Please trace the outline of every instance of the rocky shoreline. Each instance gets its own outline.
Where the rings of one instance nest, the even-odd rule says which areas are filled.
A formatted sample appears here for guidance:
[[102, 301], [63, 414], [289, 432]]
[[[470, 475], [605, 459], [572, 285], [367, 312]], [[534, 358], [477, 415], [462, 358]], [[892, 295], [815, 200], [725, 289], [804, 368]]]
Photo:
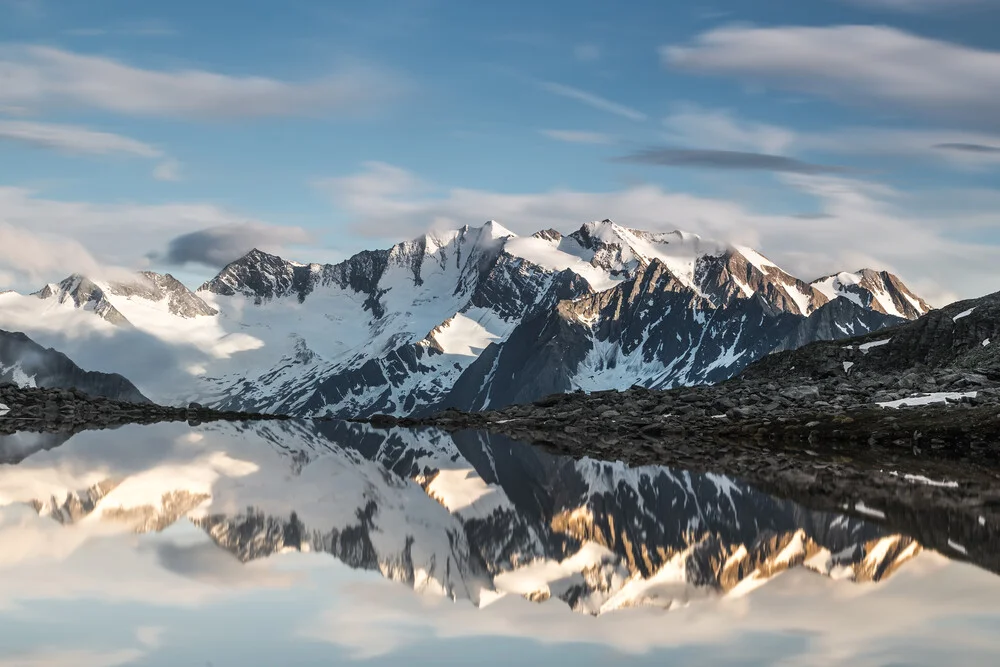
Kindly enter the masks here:
[[805, 453], [820, 449], [849, 449], [859, 454], [888, 453], [893, 457], [949, 461], [987, 467], [1000, 465], [1000, 383], [980, 373], [943, 371], [923, 375], [913, 374], [877, 379], [797, 379], [794, 385], [782, 387], [777, 382], [742, 376], [718, 385], [658, 391], [637, 387], [621, 392], [611, 391], [552, 395], [531, 404], [509, 406], [499, 410], [471, 413], [448, 410], [426, 417], [410, 418], [376, 415], [366, 420], [376, 425], [433, 426], [450, 430], [480, 428], [537, 441], [575, 440], [589, 454], [614, 453], [616, 441], [629, 440], [663, 444], [694, 439], [705, 442], [777, 445]]
[[[425, 418], [397, 418], [380, 414], [364, 421], [380, 427], [434, 427], [452, 431], [483, 429], [572, 457], [622, 461], [632, 466], [665, 465], [690, 471], [723, 473], [745, 481], [766, 492], [807, 506], [879, 519], [928, 542], [927, 546], [961, 558], [949, 541], [1000, 568], [1000, 539], [995, 528], [1000, 524], [1000, 383], [976, 372], [944, 370], [866, 377], [797, 378], [790, 387], [757, 377], [740, 377], [720, 385], [657, 391], [636, 387], [623, 392], [574, 393], [550, 396], [534, 403], [478, 413], [447, 411]], [[894, 408], [877, 404], [924, 393], [926, 388], [934, 388], [941, 403]], [[949, 526], [949, 530], [923, 535], [928, 515]]]
[[19, 431], [71, 433], [89, 429], [112, 428], [128, 424], [148, 424], [170, 421], [185, 421], [192, 424], [212, 421], [283, 420], [288, 416], [241, 412], [218, 411], [193, 403], [184, 408], [163, 406], [150, 403], [133, 403], [90, 396], [76, 389], [21, 388], [13, 384], [0, 385], [0, 405], [7, 407], [5, 414], [0, 414], [0, 434], [11, 434]]

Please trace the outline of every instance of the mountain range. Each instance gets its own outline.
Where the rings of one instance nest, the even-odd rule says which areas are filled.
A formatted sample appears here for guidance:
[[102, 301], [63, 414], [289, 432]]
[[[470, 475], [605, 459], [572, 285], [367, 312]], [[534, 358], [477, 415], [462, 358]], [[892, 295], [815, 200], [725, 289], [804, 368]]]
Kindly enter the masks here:
[[529, 401], [558, 391], [624, 389], [634, 385], [662, 388], [722, 381], [771, 352], [881, 330], [924, 315], [932, 308], [889, 272], [866, 269], [806, 281], [796, 278], [751, 248], [713, 242], [685, 232], [656, 233], [633, 230], [607, 220], [586, 224], [568, 236], [552, 229], [519, 237], [495, 222], [425, 235], [385, 250], [364, 251], [338, 264], [301, 264], [254, 249], [193, 292], [169, 275], [141, 272], [133, 281], [111, 282], [75, 275], [28, 295], [0, 293], [0, 329], [21, 331], [100, 371], [124, 374], [157, 402], [198, 401], [213, 407], [302, 415], [364, 416], [376, 413], [417, 414], [447, 407], [476, 410]]

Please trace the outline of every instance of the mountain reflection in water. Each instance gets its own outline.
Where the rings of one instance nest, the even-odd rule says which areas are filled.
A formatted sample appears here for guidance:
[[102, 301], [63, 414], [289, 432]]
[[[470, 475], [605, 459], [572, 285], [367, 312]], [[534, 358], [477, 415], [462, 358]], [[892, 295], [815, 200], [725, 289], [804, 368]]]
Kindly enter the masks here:
[[[695, 647], [722, 664], [740, 632], [756, 637], [757, 664], [773, 663], [772, 642], [788, 664], [809, 664], [828, 633], [878, 612], [831, 660], [895, 643], [917, 646], [907, 634], [952, 615], [978, 616], [958, 633], [986, 658], [999, 649], [985, 623], [997, 621], [999, 581], [988, 572], [949, 561], [873, 521], [801, 507], [720, 475], [556, 457], [536, 448], [479, 432], [384, 430], [334, 421], [131, 427], [66, 436], [19, 434], [0, 441], [0, 531], [5, 548], [0, 563], [0, 646], [13, 646], [9, 655], [48, 664], [169, 664], [176, 621], [161, 621], [165, 609], [186, 609], [189, 616], [219, 619], [219, 606], [244, 597], [233, 619], [255, 608], [266, 635], [295, 640], [282, 662], [309, 665], [338, 654], [342, 659], [387, 656], [428, 640], [440, 650], [456, 651], [462, 637], [513, 638], [541, 662], [535, 643], [570, 646], [600, 664], [600, 651], [628, 652], [633, 660]], [[115, 635], [129, 635], [130, 648], [104, 655], [87, 640], [113, 645], [106, 626], [67, 649], [53, 648], [44, 624], [95, 606], [120, 617]], [[240, 662], [234, 657], [261, 639], [256, 636], [212, 658], [213, 664], [270, 664], [259, 651]], [[945, 590], [947, 603], [934, 597], [940, 583], [956, 577], [968, 582]], [[204, 662], [197, 641], [179, 644]], [[299, 610], [298, 626], [291, 629], [288, 609]], [[405, 584], [422, 595], [383, 583], [386, 579]], [[889, 620], [885, 607], [904, 603]]]

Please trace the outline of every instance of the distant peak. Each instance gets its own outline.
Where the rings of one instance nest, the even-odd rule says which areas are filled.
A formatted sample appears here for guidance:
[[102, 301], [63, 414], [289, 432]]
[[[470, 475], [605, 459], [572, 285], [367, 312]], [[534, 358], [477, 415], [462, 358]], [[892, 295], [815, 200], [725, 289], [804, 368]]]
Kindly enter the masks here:
[[563, 235], [557, 230], [553, 229], [548, 229], [536, 232], [532, 235], [533, 237], [557, 242], [563, 239]]
[[255, 247], [240, 258], [233, 261], [227, 266], [238, 265], [248, 263], [275, 262], [284, 262], [285, 260], [281, 257], [265, 251]]
[[486, 221], [483, 231], [487, 233], [493, 238], [499, 238], [516, 236], [513, 232], [506, 228], [495, 220], [490, 220]]

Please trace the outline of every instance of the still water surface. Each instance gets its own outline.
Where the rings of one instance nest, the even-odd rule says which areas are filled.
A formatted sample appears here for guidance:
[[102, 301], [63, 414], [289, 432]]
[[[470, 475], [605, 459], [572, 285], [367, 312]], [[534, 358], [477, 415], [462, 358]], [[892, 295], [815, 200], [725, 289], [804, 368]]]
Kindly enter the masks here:
[[810, 510], [723, 476], [557, 457], [502, 437], [473, 432], [451, 435], [435, 430], [380, 430], [340, 423], [276, 423], [138, 426], [66, 436], [21, 433], [0, 440], [0, 666], [227, 665], [655, 664], [714, 665], [1000, 665], [1000, 577], [976, 565], [952, 560], [870, 519]]

